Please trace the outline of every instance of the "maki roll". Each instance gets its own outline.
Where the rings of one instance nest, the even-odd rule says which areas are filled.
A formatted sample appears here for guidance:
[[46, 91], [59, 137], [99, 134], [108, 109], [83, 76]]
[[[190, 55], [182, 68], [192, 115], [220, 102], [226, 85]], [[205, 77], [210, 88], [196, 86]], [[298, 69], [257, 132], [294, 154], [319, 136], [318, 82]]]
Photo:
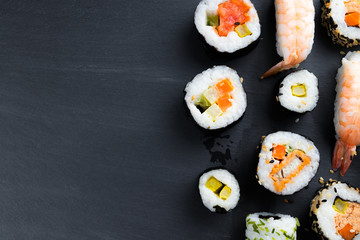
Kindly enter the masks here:
[[185, 101], [195, 121], [202, 127], [208, 129], [216, 129], [224, 127], [239, 119], [244, 113], [247, 104], [245, 91], [242, 86], [242, 81], [234, 69], [224, 66], [216, 66], [199, 74], [190, 82], [186, 85], [185, 92], [186, 92]]
[[250, 1], [251, 0], [202, 0], [196, 8], [194, 19], [197, 30], [205, 39], [208, 44], [214, 47], [217, 51], [231, 53], [246, 47], [259, 38], [260, 34], [260, 24], [256, 9]]
[[322, 24], [327, 28], [328, 34], [332, 39], [333, 42], [341, 45], [342, 46], [350, 47], [355, 46], [360, 44], [360, 2], [357, 0], [324, 0], [324, 4], [322, 8]]
[[199, 190], [202, 201], [205, 207], [207, 207], [210, 211], [223, 213], [235, 208], [239, 200], [240, 196], [240, 188], [238, 183], [235, 177], [231, 173], [224, 169], [216, 169], [203, 173], [199, 180]]
[[348, 185], [339, 181], [334, 181], [332, 182], [328, 182], [318, 193], [312, 201], [310, 213], [310, 217], [312, 221], [312, 229], [320, 235], [321, 235], [322, 239], [337, 240], [352, 240], [350, 239], [359, 240], [360, 238], [360, 196], [359, 189], [351, 187]]
[[306, 70], [301, 70], [292, 73], [285, 77], [280, 85], [278, 98], [281, 105], [288, 110], [300, 113], [313, 110], [316, 107], [319, 96], [318, 85], [318, 81], [317, 77], [313, 74]]
[[296, 240], [296, 231], [298, 226], [300, 226], [298, 219], [288, 215], [267, 213], [265, 212], [261, 212], [259, 213], [249, 214], [246, 218], [246, 240], [255, 240], [259, 239], [268, 240]]
[[279, 195], [287, 195], [292, 194], [306, 186], [314, 176], [318, 168], [320, 159], [319, 151], [318, 151], [313, 142], [300, 135], [293, 133], [280, 131], [275, 133], [270, 134], [264, 138], [259, 156], [259, 160], [257, 174], [259, 184], [264, 186], [267, 189]]

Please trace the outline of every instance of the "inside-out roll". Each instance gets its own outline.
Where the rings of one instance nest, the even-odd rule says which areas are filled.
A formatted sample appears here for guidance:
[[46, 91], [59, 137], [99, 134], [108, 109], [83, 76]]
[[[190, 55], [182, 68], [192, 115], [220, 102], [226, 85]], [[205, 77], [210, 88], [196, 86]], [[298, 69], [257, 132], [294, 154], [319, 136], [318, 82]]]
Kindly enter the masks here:
[[258, 182], [267, 189], [279, 195], [288, 195], [300, 190], [307, 185], [316, 173], [319, 165], [320, 155], [318, 150], [312, 141], [298, 134], [289, 132], [279, 131], [268, 135], [264, 138], [259, 156], [259, 160], [257, 172]]
[[343, 46], [350, 47], [355, 46], [360, 44], [360, 2], [357, 0], [324, 0], [324, 4], [322, 8], [322, 24], [327, 28], [328, 34], [332, 39], [333, 42], [339, 44]]
[[323, 239], [338, 240], [347, 239], [360, 240], [360, 194], [358, 188], [351, 187], [345, 183], [338, 181], [333, 181], [325, 184], [312, 201], [310, 213], [310, 217], [312, 222], [312, 229], [320, 235]]
[[268, 213], [264, 212], [249, 214], [246, 218], [246, 240], [261, 240], [259, 239], [268, 240], [296, 240], [297, 237], [296, 232], [297, 228], [300, 224], [297, 218], [292, 217], [288, 215]]
[[196, 8], [194, 19], [197, 30], [205, 39], [207, 43], [218, 51], [231, 53], [246, 47], [259, 38], [260, 34], [260, 24], [256, 9], [250, 0], [202, 0]]

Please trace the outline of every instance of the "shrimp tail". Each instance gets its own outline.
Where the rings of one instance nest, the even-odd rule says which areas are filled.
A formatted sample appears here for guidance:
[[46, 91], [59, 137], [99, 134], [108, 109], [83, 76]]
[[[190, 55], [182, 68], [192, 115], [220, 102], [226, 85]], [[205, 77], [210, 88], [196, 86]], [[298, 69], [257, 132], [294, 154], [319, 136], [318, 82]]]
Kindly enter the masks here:
[[347, 145], [345, 151], [344, 160], [341, 166], [341, 170], [340, 172], [341, 176], [344, 176], [350, 166], [351, 163], [354, 155], [356, 155], [356, 146], [351, 146]]
[[336, 171], [339, 167], [340, 168], [343, 158], [344, 152], [344, 145], [340, 138], [336, 143], [334, 148], [332, 162], [332, 169]]
[[341, 139], [338, 139], [335, 145], [334, 151], [333, 153], [332, 166], [333, 170], [336, 170], [341, 167], [340, 172], [341, 176], [345, 175], [352, 161], [353, 156], [356, 155], [356, 146], [349, 145], [344, 143]]
[[262, 75], [261, 78], [262, 79], [266, 78], [275, 74], [276, 74], [281, 71], [290, 69], [294, 67], [291, 63], [289, 64], [285, 63], [285, 61], [282, 61], [280, 62], [271, 68]]

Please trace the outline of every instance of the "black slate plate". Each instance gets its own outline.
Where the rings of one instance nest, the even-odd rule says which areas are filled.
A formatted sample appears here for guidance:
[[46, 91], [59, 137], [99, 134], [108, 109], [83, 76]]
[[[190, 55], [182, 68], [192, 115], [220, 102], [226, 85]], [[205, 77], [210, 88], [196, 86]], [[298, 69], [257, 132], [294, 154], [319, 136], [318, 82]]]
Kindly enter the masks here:
[[[319, 77], [320, 100], [314, 111], [302, 115], [289, 113], [277, 107], [273, 93], [286, 72], [264, 80], [258, 77], [280, 59], [275, 50], [275, 22], [273, 1], [254, 0], [262, 25], [262, 32], [259, 42], [249, 51], [234, 57], [223, 57], [208, 51], [199, 39], [193, 23], [193, 14], [198, 1], [174, 1], [152, 0], [139, 2], [78, 0], [72, 1], [1, 1], [0, 50], [0, 238], [5, 239], [228, 239], [244, 239], [245, 217], [248, 213], [262, 211], [286, 213], [299, 217], [301, 224], [297, 239], [316, 239], [316, 235], [309, 229], [308, 214], [310, 201], [320, 186], [319, 177], [343, 180], [360, 187], [360, 162], [357, 156], [345, 177], [329, 172], [334, 142], [333, 111], [335, 75], [342, 56], [339, 52], [348, 50], [333, 45], [320, 23], [320, 2], [316, 0], [316, 35], [312, 53], [301, 66]], [[259, 142], [262, 136], [278, 130], [292, 131], [311, 138], [320, 150], [321, 162], [319, 170], [309, 187], [291, 196], [277, 196], [259, 186], [255, 178]], [[248, 108], [241, 120], [223, 130], [205, 131], [194, 123], [183, 101], [185, 85], [198, 73], [220, 63], [232, 67], [245, 79], [244, 84], [248, 99]], [[197, 188], [199, 174], [209, 167], [223, 166], [236, 173], [241, 187], [241, 199], [237, 208], [225, 215], [212, 214], [202, 205]]]

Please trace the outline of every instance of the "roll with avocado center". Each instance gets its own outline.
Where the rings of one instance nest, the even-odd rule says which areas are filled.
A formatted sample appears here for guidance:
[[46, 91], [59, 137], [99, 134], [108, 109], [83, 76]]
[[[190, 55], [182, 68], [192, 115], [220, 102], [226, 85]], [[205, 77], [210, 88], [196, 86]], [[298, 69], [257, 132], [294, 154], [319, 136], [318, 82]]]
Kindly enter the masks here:
[[208, 129], [217, 129], [225, 127], [237, 120], [242, 116], [245, 111], [247, 104], [246, 95], [242, 85], [242, 78], [239, 77], [235, 70], [225, 66], [216, 66], [199, 74], [190, 82], [186, 85], [185, 92], [185, 101], [195, 121], [202, 127]]

